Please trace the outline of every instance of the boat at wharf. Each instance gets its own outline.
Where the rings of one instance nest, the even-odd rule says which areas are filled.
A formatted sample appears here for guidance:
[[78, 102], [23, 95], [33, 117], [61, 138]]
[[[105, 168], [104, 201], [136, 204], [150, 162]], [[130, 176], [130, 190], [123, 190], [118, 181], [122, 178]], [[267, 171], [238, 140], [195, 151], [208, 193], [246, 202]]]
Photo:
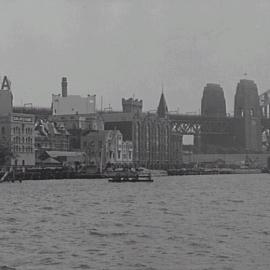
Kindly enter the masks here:
[[124, 182], [133, 182], [131, 183], [138, 182], [153, 182], [153, 180], [151, 176], [151, 173], [141, 173], [129, 171], [124, 171], [122, 172], [118, 172], [110, 178], [109, 179], [108, 181], [111, 182], [123, 183]]

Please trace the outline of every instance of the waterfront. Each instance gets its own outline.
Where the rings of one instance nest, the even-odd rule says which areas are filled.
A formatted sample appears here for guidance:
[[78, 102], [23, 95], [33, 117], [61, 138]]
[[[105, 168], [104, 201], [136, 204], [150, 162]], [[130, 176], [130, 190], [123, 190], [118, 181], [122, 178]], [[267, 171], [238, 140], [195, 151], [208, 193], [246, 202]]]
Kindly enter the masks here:
[[68, 180], [26, 181], [22, 183], [2, 183], [0, 191], [0, 209], [1, 213], [0, 236], [0, 269], [32, 270], [51, 269], [116, 269], [130, 270], [147, 269], [151, 270], [222, 269], [244, 269], [269, 269], [270, 265], [270, 195], [270, 177], [267, 173], [258, 175], [224, 175], [167, 177], [155, 178], [154, 183], [108, 183], [106, 179], [92, 180]]

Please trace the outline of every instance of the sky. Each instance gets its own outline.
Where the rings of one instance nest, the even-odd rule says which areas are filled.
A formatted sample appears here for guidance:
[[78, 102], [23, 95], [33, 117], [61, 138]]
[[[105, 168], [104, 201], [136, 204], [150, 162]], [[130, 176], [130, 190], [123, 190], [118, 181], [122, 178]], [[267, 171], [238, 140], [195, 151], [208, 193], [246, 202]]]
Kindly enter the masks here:
[[163, 86], [164, 93], [170, 111], [189, 112], [199, 112], [203, 88], [208, 83], [218, 83], [223, 87], [227, 103], [227, 111], [232, 112], [236, 86], [239, 80], [245, 78], [255, 80], [260, 93], [270, 89], [270, 1], [265, 0], [105, 0], [0, 0], [0, 77], [7, 75], [11, 81], [15, 105], [31, 103], [35, 106], [50, 107], [52, 93], [61, 93], [61, 77], [66, 76], [68, 80], [68, 94], [79, 94], [83, 96], [96, 93], [98, 110], [103, 96], [103, 107], [111, 106], [115, 110], [121, 109], [121, 99], [132, 97], [143, 99], [145, 111], [156, 110]]

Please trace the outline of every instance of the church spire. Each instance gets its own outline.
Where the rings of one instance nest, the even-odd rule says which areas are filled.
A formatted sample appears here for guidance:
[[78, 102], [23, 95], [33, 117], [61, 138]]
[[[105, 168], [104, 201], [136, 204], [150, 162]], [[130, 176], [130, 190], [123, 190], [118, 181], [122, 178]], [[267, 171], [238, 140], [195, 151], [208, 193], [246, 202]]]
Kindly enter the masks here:
[[162, 91], [158, 107], [157, 112], [158, 116], [161, 118], [165, 118], [168, 112], [168, 108], [166, 102], [163, 91], [163, 88]]

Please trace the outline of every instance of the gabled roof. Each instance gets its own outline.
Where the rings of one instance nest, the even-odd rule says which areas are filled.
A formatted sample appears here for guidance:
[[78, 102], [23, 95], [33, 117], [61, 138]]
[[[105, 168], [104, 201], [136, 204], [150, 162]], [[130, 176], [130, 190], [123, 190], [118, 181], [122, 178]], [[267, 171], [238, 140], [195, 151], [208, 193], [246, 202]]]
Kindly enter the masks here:
[[46, 158], [48, 159], [42, 161], [42, 163], [47, 164], [62, 164], [60, 162], [55, 159], [51, 157]]
[[158, 116], [162, 118], [166, 118], [165, 117], [167, 114], [168, 113], [168, 109], [164, 95], [164, 93], [162, 92], [159, 103], [157, 111]]

